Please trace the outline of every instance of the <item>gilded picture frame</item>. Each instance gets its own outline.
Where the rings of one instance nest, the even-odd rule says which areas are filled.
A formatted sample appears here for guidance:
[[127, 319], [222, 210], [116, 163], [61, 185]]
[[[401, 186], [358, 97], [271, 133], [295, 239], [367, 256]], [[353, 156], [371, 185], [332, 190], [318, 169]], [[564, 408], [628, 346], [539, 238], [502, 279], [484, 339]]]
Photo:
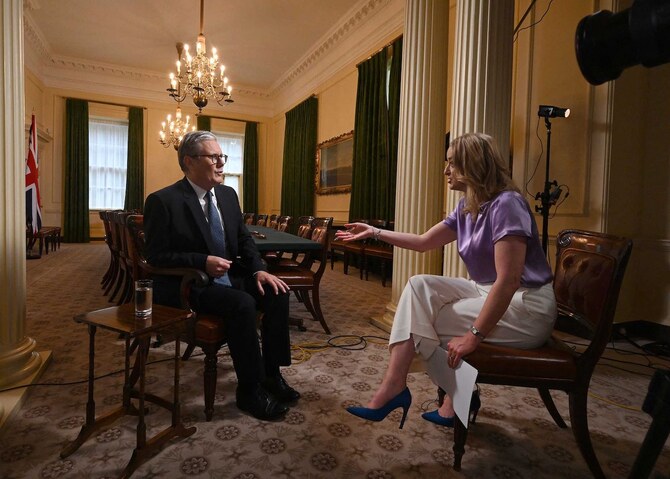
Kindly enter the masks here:
[[351, 190], [351, 183], [353, 168], [353, 130], [325, 141], [317, 145], [316, 159], [315, 189], [317, 194], [321, 195], [349, 193]]

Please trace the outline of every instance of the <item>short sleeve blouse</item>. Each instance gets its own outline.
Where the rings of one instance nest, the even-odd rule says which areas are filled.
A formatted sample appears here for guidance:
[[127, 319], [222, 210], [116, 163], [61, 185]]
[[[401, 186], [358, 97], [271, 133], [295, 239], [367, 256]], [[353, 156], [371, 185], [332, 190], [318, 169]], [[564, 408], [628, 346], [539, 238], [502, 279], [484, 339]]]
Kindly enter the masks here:
[[444, 224], [456, 232], [458, 251], [465, 264], [471, 278], [478, 283], [489, 284], [494, 282], [497, 277], [494, 256], [494, 244], [505, 236], [522, 236], [528, 238], [526, 257], [521, 282], [523, 287], [538, 287], [551, 282], [553, 277], [540, 243], [538, 229], [527, 202], [520, 194], [514, 191], [503, 191], [494, 198], [481, 205], [476, 221], [472, 221], [472, 215], [463, 213], [464, 199], [460, 200], [455, 210], [444, 220]]

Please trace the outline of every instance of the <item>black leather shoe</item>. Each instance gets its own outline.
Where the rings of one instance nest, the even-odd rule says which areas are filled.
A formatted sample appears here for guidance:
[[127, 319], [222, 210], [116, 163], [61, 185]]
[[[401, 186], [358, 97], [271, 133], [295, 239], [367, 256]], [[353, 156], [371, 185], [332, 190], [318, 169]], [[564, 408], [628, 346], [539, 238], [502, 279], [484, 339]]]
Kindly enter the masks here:
[[249, 393], [243, 392], [238, 389], [236, 395], [236, 405], [241, 410], [249, 413], [256, 418], [262, 420], [275, 420], [284, 416], [289, 408], [282, 404], [262, 386], [258, 385], [253, 391]]
[[280, 402], [286, 404], [291, 404], [296, 402], [301, 397], [300, 393], [288, 385], [284, 378], [280, 375], [273, 377], [269, 377], [264, 380], [264, 387]]

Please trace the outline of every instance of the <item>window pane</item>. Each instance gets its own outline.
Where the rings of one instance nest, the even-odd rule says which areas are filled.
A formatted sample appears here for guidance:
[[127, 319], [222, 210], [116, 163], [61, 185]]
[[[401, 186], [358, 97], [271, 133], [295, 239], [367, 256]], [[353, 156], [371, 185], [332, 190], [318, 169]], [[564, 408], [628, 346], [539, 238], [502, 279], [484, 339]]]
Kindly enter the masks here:
[[228, 161], [224, 168], [224, 176], [225, 174], [224, 184], [235, 189], [239, 197], [241, 193], [241, 186], [243, 171], [243, 160], [244, 134], [225, 132], [211, 132], [216, 136], [223, 153], [228, 155]]
[[124, 205], [127, 164], [128, 121], [96, 119], [89, 119], [89, 209], [122, 209]]
[[239, 181], [240, 177], [236, 176], [225, 176], [224, 179], [224, 185], [232, 187], [237, 192], [239, 197]]

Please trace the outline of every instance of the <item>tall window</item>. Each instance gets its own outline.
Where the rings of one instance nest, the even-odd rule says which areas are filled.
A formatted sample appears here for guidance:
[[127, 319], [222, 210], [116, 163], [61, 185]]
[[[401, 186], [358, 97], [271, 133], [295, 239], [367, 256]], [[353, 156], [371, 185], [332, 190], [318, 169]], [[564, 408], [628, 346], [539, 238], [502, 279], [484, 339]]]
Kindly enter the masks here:
[[95, 210], [106, 209], [122, 209], [124, 205], [127, 166], [128, 120], [123, 120], [89, 117], [89, 209]]
[[228, 161], [224, 168], [224, 184], [233, 188], [237, 193], [240, 198], [242, 198], [242, 189], [244, 134], [225, 132], [219, 132], [214, 132], [223, 153], [228, 155]]

